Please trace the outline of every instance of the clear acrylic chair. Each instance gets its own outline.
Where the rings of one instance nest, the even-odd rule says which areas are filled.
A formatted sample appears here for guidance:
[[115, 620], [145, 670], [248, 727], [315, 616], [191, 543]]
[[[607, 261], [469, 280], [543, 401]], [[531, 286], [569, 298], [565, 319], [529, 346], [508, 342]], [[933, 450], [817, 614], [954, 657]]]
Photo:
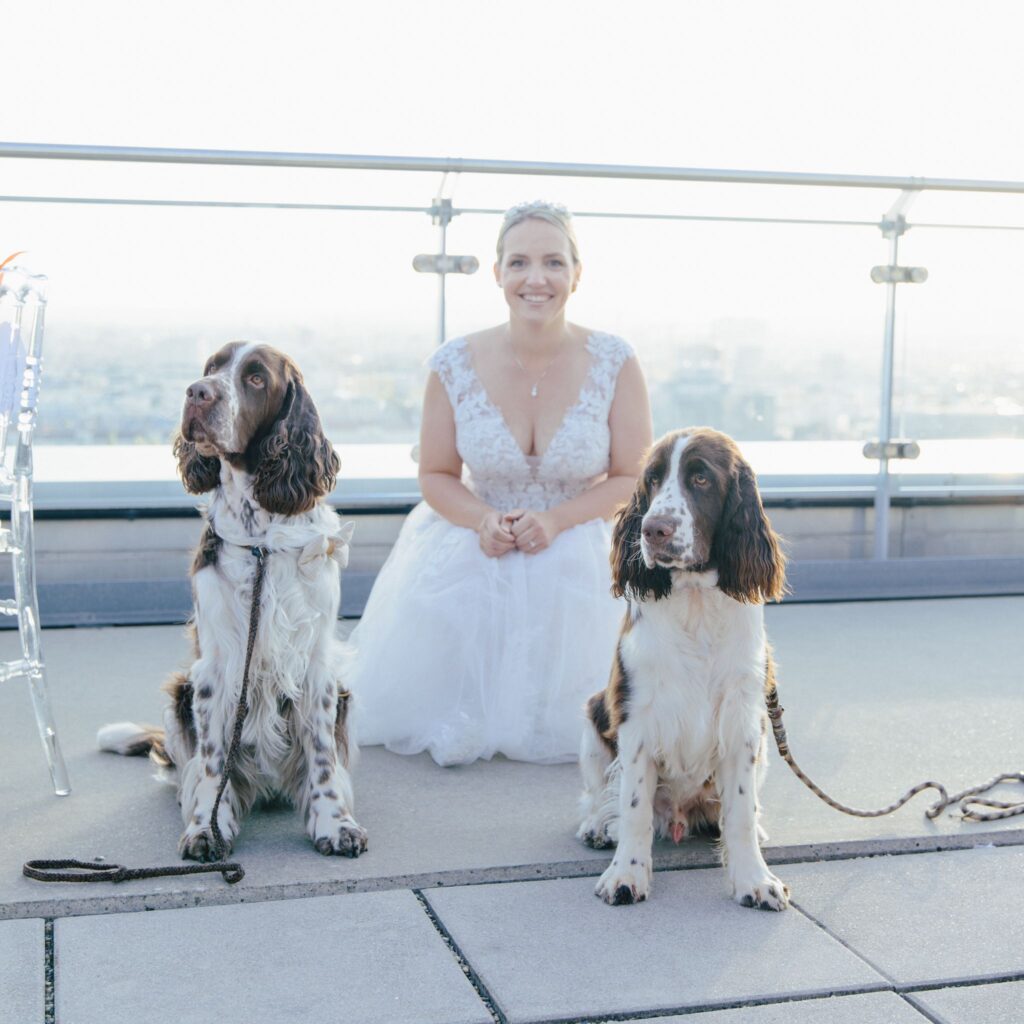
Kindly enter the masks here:
[[[0, 663], [0, 682], [23, 675], [28, 681], [33, 705], [55, 792], [62, 796], [70, 793], [70, 785], [59, 743], [47, 692], [45, 666], [41, 652], [38, 601], [36, 592], [33, 523], [33, 467], [32, 446], [39, 386], [46, 296], [46, 279], [16, 267], [0, 270], [0, 457], [0, 508], [10, 507], [9, 529], [0, 527], [0, 552], [13, 556], [14, 599], [0, 601], [0, 613], [17, 617], [22, 658]], [[12, 440], [13, 462], [7, 463], [8, 441]]]

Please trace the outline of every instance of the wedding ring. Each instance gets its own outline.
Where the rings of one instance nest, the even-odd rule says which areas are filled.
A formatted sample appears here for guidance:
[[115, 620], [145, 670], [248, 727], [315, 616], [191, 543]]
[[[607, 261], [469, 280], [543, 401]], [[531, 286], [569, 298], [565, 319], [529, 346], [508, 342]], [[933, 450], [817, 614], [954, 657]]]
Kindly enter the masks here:
[[532, 540], [529, 542], [529, 546], [531, 549], [535, 547], [535, 541]]

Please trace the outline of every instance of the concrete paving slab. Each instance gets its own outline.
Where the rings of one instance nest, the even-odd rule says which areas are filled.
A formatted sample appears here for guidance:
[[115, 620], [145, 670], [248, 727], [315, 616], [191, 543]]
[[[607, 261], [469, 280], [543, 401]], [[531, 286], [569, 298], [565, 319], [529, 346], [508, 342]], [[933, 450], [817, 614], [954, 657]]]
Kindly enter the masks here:
[[1024, 981], [1014, 981], [1001, 983], [958, 987], [915, 993], [912, 998], [947, 1024], [1011, 1024], [1024, 1018]]
[[[751, 1024], [923, 1024], [926, 1018], [895, 993], [884, 992], [775, 1003], [706, 1012], [695, 1016], [690, 1015], [650, 1018], [626, 1018], [633, 1020], [644, 1020], [644, 1024]], [[1005, 1024], [1010, 1018], [1005, 1018], [1000, 1024]]]
[[[72, 778], [72, 797], [53, 798], [25, 685], [15, 678], [0, 689], [0, 806], [10, 827], [0, 853], [0, 917], [47, 916], [325, 894], [354, 890], [592, 874], [602, 871], [608, 855], [584, 848], [574, 840], [579, 783], [577, 767], [523, 765], [501, 759], [453, 769], [440, 769], [425, 755], [405, 759], [375, 747], [364, 751], [355, 772], [358, 817], [370, 832], [370, 851], [356, 862], [314, 854], [297, 815], [289, 811], [257, 812], [248, 819], [235, 852], [247, 870], [246, 881], [231, 889], [214, 876], [71, 887], [45, 886], [20, 877], [21, 864], [32, 857], [102, 857], [134, 866], [175, 863], [180, 823], [172, 788], [155, 783], [146, 759], [122, 759], [95, 751], [95, 728], [115, 719], [160, 720], [162, 679], [187, 660], [187, 645], [180, 626], [45, 630], [43, 640], [60, 735]], [[832, 605], [796, 605], [768, 608], [769, 630], [775, 640], [788, 731], [796, 757], [821, 784], [849, 803], [880, 804], [929, 774], [957, 788], [1017, 766], [1020, 722], [1024, 720], [1024, 695], [1012, 669], [1024, 659], [1024, 632], [1011, 627], [1024, 613], [1021, 597]], [[933, 824], [923, 815], [927, 795], [887, 819], [850, 819], [821, 804], [775, 756], [763, 796], [771, 859], [797, 859], [978, 842], [998, 832], [1000, 842], [1024, 842], [1024, 818], [986, 825], [962, 824], [947, 815]], [[697, 841], [656, 847], [655, 862], [661, 869], [717, 863], [714, 847]], [[7, 656], [16, 638], [0, 635], [0, 656]]]
[[170, 1020], [185, 1024], [279, 1024], [283, 1021], [315, 1020], [324, 1024], [358, 1021], [368, 1024], [490, 1024], [490, 1016], [420, 904], [411, 893], [398, 891], [258, 904], [72, 918], [55, 922], [56, 1020], [124, 1024], [159, 1024]]
[[172, 787], [153, 780], [154, 767], [144, 758], [122, 758], [95, 750], [95, 729], [106, 721], [159, 721], [162, 704], [160, 681], [185, 659], [187, 648], [180, 629], [165, 626], [97, 630], [48, 630], [44, 638], [59, 732], [72, 780], [73, 794], [64, 800], [53, 797], [26, 690], [17, 679], [0, 689], [0, 746], [6, 770], [0, 774], [0, 805], [10, 826], [0, 853], [0, 916], [47, 916], [162, 907], [339, 892], [362, 886], [368, 888], [432, 885], [442, 880], [472, 881], [483, 873], [536, 876], [537, 865], [569, 862], [593, 873], [607, 856], [585, 848], [573, 838], [578, 770], [572, 765], [550, 767], [512, 763], [502, 759], [454, 769], [439, 768], [427, 755], [407, 759], [375, 747], [362, 752], [355, 772], [357, 817], [370, 831], [369, 852], [357, 860], [323, 857], [312, 850], [299, 815], [289, 810], [258, 811], [248, 817], [234, 852], [248, 873], [240, 885], [228, 888], [217, 875], [75, 886], [46, 885], [20, 876], [24, 860], [51, 857], [103, 858], [132, 866], [176, 864], [181, 822]]
[[0, 921], [0, 1016], [0, 1024], [28, 1024], [32, 1022], [42, 1022], [44, 1013], [45, 956], [44, 943], [44, 922], [39, 920]]
[[1024, 973], [1024, 850], [1018, 847], [900, 856], [886, 856], [833, 863], [789, 865], [782, 874], [798, 906], [885, 975], [902, 985], [951, 983]]
[[603, 1016], [712, 1007], [760, 998], [828, 995], [836, 992], [874, 989], [887, 985], [882, 977], [799, 913], [769, 913], [742, 908], [727, 897], [720, 871], [702, 870], [659, 874], [650, 901], [634, 906], [612, 908], [595, 897], [593, 879], [574, 879], [437, 889], [423, 893], [469, 965], [511, 1022]]
[[[874, 602], [767, 607], [766, 623], [778, 663], [779, 687], [791, 749], [797, 762], [829, 795], [850, 806], [869, 809], [886, 806], [918, 782], [935, 778], [953, 793], [1020, 767], [1020, 736], [1024, 715], [1024, 696], [1019, 667], [1024, 661], [1024, 597], [921, 601]], [[921, 794], [895, 814], [873, 820], [845, 816], [818, 800], [792, 773], [771, 745], [772, 757], [762, 801], [771, 846], [897, 837], [969, 836], [989, 831], [1021, 828], [1022, 817], [987, 824], [964, 822], [951, 811], [932, 823], [923, 813], [935, 798], [931, 791]], [[1024, 786], [1003, 786], [1004, 799], [1024, 800]]]

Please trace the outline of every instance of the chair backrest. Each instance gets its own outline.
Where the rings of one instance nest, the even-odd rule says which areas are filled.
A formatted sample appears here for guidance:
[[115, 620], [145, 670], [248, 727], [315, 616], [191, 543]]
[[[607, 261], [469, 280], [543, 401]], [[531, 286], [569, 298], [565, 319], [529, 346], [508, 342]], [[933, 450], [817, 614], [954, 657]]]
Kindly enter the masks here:
[[16, 420], [19, 444], [30, 445], [32, 439], [40, 379], [47, 279], [41, 275], [34, 275], [15, 265], [0, 270], [0, 467], [5, 464], [10, 424]]

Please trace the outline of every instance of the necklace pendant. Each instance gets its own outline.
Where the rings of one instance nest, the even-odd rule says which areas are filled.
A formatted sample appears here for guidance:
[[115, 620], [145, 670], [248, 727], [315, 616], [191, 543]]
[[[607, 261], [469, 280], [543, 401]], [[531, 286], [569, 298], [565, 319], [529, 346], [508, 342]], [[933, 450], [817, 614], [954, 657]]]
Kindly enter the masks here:
[[534, 384], [531, 389], [530, 394], [532, 398], [536, 398], [538, 395], [538, 385]]

